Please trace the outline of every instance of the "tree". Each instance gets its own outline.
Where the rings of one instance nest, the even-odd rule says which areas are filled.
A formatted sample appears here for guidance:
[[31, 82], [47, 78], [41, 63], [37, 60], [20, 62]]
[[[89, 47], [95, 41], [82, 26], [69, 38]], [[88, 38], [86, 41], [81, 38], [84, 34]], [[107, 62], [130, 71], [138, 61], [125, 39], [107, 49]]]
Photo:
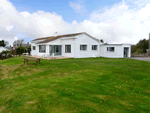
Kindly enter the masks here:
[[100, 42], [103, 43], [104, 43], [103, 39], [101, 39]]
[[16, 49], [16, 54], [20, 56], [21, 56], [22, 53], [24, 53], [25, 49], [24, 47], [20, 46], [17, 48]]
[[140, 49], [138, 48], [135, 53], [143, 53], [142, 49]]
[[137, 49], [137, 46], [136, 45], [132, 45], [131, 48], [131, 53], [135, 53]]
[[9, 43], [8, 41], [4, 41], [5, 45], [7, 45], [8, 47]]
[[134, 53], [147, 53], [147, 51], [149, 44], [149, 40], [143, 39], [139, 41], [136, 45], [132, 45], [131, 48], [131, 52]]
[[5, 47], [6, 45], [3, 39], [1, 42], [0, 40], [0, 46]]
[[19, 39], [17, 41], [16, 39], [13, 43], [13, 46], [17, 47], [20, 46], [25, 43], [24, 40], [25, 39]]
[[146, 51], [148, 48], [149, 41], [145, 39], [142, 39], [144, 40], [140, 40], [137, 44], [136, 43], [137, 49], [141, 49], [140, 52], [142, 49], [142, 53], [146, 53], [148, 51]]
[[[10, 57], [9, 52], [7, 49], [6, 51], [2, 51], [0, 54], [0, 59], [4, 59], [5, 57], [5, 59], [9, 57]], [[4, 56], [3, 57], [3, 55], [4, 55]]]
[[30, 56], [31, 50], [31, 46], [27, 46], [27, 51]]
[[10, 54], [13, 54], [13, 58], [16, 54], [16, 49], [12, 49], [10, 52]]

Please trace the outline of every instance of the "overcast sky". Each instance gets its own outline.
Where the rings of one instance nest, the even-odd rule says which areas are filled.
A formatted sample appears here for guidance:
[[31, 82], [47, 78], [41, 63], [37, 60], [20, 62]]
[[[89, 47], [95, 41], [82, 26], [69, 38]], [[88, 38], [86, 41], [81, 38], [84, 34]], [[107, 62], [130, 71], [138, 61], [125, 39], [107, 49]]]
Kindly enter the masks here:
[[150, 31], [150, 0], [126, 0], [120, 1], [122, 0], [0, 0], [0, 40], [4, 39], [8, 41], [11, 45], [14, 40], [21, 38], [25, 38], [26, 41], [29, 41], [35, 38], [37, 38], [54, 35], [55, 32], [58, 32], [59, 34], [72, 33], [82, 32], [86, 32], [96, 38], [101, 39], [108, 43], [129, 43], [134, 44], [138, 42], [139, 40], [144, 38], [148, 39]]

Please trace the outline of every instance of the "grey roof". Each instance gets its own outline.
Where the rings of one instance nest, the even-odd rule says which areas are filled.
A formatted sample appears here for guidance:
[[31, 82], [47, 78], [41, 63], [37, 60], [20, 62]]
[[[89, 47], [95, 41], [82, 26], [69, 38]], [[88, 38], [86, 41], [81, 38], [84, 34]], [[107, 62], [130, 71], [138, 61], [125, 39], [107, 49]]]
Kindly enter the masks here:
[[[79, 33], [67, 34], [55, 36], [46, 37], [40, 38], [38, 38], [31, 41], [38, 41], [38, 40], [41, 42], [39, 42], [36, 44], [47, 43], [54, 40], [64, 37], [69, 37], [76, 36], [81, 34], [85, 34], [97, 41], [99, 40], [95, 38], [85, 32], [83, 32]], [[39, 40], [43, 40], [41, 41]]]

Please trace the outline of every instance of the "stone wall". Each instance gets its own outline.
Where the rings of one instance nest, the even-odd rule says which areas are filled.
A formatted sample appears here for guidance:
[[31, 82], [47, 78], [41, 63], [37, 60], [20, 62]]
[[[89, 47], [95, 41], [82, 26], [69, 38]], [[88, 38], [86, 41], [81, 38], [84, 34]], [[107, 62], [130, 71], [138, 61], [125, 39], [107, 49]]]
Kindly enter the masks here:
[[132, 52], [131, 57], [148, 57], [148, 54], [147, 53], [143, 54], [139, 53], [133, 53]]

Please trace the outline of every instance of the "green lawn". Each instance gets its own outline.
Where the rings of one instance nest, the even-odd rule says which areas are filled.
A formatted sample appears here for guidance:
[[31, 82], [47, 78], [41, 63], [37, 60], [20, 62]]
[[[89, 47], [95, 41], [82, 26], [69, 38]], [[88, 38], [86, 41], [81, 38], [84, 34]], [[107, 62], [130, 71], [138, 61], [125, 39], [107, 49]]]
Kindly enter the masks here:
[[98, 58], [72, 59], [48, 60], [42, 60], [41, 64], [37, 65], [33, 62], [28, 65], [23, 66], [23, 56], [21, 57], [13, 58], [0, 61], [0, 80], [0, 112], [5, 113], [26, 113], [31, 113], [35, 112], [40, 113], [76, 113], [74, 112], [81, 113], [133, 113], [146, 113], [150, 112], [150, 62], [133, 60], [134, 59], [120, 59]]

